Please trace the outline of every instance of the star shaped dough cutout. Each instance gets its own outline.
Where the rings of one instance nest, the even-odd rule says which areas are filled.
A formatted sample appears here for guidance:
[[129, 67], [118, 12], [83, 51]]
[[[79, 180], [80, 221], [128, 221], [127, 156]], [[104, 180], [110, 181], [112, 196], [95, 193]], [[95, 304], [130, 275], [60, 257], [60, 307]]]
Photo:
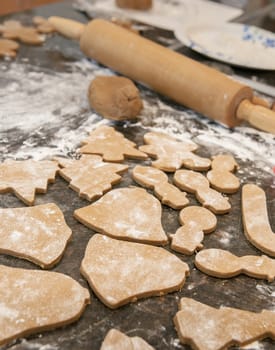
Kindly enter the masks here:
[[20, 161], [12, 160], [6, 160], [0, 164], [0, 193], [12, 192], [27, 205], [33, 205], [35, 200], [35, 193], [46, 193], [49, 182], [54, 182], [56, 174], [59, 168], [57, 162], [45, 160], [43, 161], [36, 161], [31, 159], [29, 160]]

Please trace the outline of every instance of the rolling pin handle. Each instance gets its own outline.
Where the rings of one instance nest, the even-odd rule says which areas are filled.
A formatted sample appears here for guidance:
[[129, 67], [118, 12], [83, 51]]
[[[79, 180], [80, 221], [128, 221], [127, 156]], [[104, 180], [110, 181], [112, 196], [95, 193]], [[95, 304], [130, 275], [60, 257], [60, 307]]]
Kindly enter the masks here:
[[67, 38], [79, 40], [83, 32], [85, 27], [82, 23], [72, 20], [60, 17], [52, 16], [48, 18], [48, 20], [54, 27], [59, 33], [67, 37]]

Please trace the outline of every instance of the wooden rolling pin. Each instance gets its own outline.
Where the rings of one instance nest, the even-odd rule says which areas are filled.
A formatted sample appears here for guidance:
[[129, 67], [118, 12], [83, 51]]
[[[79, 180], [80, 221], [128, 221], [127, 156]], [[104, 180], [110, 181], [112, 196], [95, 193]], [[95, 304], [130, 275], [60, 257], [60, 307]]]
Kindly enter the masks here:
[[251, 88], [233, 80], [220, 72], [135, 34], [130, 31], [112, 23], [101, 19], [92, 20], [86, 25], [70, 20], [58, 17], [50, 17], [49, 20], [58, 32], [70, 38], [79, 40], [81, 50], [89, 57], [132, 79], [144, 84], [179, 103], [230, 127], [238, 126], [244, 119], [252, 125], [262, 130], [275, 134], [275, 113], [271, 110], [262, 106], [255, 105], [251, 102], [253, 98], [253, 92]]

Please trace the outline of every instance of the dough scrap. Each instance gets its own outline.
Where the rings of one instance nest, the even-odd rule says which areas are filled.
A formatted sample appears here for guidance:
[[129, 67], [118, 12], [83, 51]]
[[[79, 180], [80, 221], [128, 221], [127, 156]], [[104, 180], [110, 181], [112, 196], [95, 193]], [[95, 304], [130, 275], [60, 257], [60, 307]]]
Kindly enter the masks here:
[[59, 164], [63, 168], [59, 170], [59, 175], [69, 182], [69, 187], [71, 188], [79, 194], [79, 196], [91, 201], [97, 199], [112, 188], [112, 185], [117, 184], [121, 179], [120, 173], [121, 174], [128, 170], [128, 166], [123, 164], [107, 163], [103, 162], [101, 157], [97, 155], [84, 155], [78, 160], [74, 159], [56, 158], [55, 159]]
[[11, 20], [7, 21], [6, 21], [1, 25], [0, 26], [0, 33], [2, 33], [3, 38], [10, 39], [16, 39], [26, 44], [34, 45], [38, 45], [43, 43], [44, 42], [44, 38], [40, 35], [39, 34], [36, 28], [32, 27], [23, 26], [19, 21]]
[[146, 153], [150, 156], [158, 159], [152, 162], [153, 166], [161, 170], [169, 172], [173, 172], [179, 169], [183, 166], [190, 169], [202, 171], [203, 170], [208, 170], [211, 164], [210, 159], [206, 158], [199, 157], [193, 153], [198, 147], [196, 144], [190, 141], [179, 141], [163, 133], [154, 132], [150, 132], [144, 135], [144, 142], [147, 144], [139, 147], [141, 151]]
[[275, 338], [275, 312], [264, 310], [260, 313], [256, 313], [233, 308], [223, 307], [217, 309], [189, 298], [182, 298], [180, 302], [180, 309], [174, 318], [174, 322], [181, 342], [184, 344], [188, 344], [193, 348], [197, 350], [224, 350], [234, 345], [240, 346], [249, 344], [256, 340], [268, 337]]
[[231, 172], [235, 171], [238, 167], [238, 165], [235, 160], [231, 155], [221, 155], [223, 154], [213, 157], [212, 164], [212, 169], [207, 174], [207, 178], [213, 188], [221, 192], [229, 194], [237, 192], [240, 186], [240, 182], [238, 178]]
[[269, 282], [274, 281], [275, 277], [275, 260], [270, 258], [266, 256], [253, 256], [251, 255], [239, 257], [227, 251], [219, 249], [208, 249], [200, 252], [196, 255], [195, 260], [195, 264], [198, 269], [207, 274], [211, 276], [222, 278], [228, 278], [236, 276], [240, 274], [245, 274], [252, 277], [261, 279], [265, 279]]
[[216, 214], [224, 214], [229, 212], [231, 206], [227, 198], [220, 193], [213, 189], [209, 188], [209, 182], [205, 176], [200, 173], [194, 171], [188, 170], [179, 170], [175, 172], [174, 179], [174, 183], [181, 189], [191, 193], [195, 193], [197, 199], [202, 205], [210, 210]]
[[107, 235], [116, 238], [160, 245], [164, 245], [169, 241], [163, 229], [161, 223], [161, 212], [162, 210], [160, 202], [155, 197], [148, 193], [142, 188], [133, 187], [131, 188], [119, 188], [111, 191], [106, 194], [97, 201], [88, 206], [75, 210], [74, 217], [83, 224], [96, 231]]
[[90, 299], [88, 290], [84, 288], [76, 281], [70, 277], [60, 273], [44, 271], [15, 268], [0, 265], [0, 306], [1, 310], [0, 319], [0, 345], [6, 344], [12, 340], [43, 331], [54, 329], [71, 323], [79, 319]]
[[271, 228], [268, 217], [265, 192], [261, 188], [256, 185], [252, 184], [247, 184], [242, 187], [242, 216], [245, 236], [254, 246], [263, 252], [275, 258], [275, 235]]
[[91, 108], [95, 110], [99, 114], [108, 119], [117, 120], [135, 119], [142, 109], [143, 105], [139, 95], [139, 91], [133, 82], [128, 78], [117, 76], [96, 76], [90, 84], [88, 94], [89, 101]]
[[55, 204], [51, 203], [47, 204], [26, 208], [16, 208], [0, 209], [0, 253], [8, 254], [29, 260], [43, 268], [51, 268], [60, 260], [66, 247], [67, 243], [71, 236], [71, 230], [66, 224], [63, 214]]
[[155, 349], [151, 346], [141, 338], [136, 336], [137, 337], [130, 337], [123, 333], [115, 329], [111, 329], [107, 334], [101, 346], [100, 350], [153, 350]]
[[116, 162], [120, 162], [124, 161], [124, 156], [128, 158], [139, 159], [144, 160], [148, 158], [146, 154], [142, 152], [135, 148], [136, 144], [125, 138], [121, 133], [116, 131], [113, 127], [105, 126], [101, 126], [91, 132], [89, 137], [83, 141], [84, 146], [80, 148], [80, 153], [97, 154], [102, 155], [104, 161]]
[[44, 161], [27, 160], [21, 161], [11, 160], [9, 159], [0, 164], [0, 193], [12, 192], [27, 205], [33, 205], [35, 200], [35, 193], [46, 193], [48, 185], [48, 183], [54, 182], [56, 174], [59, 168], [57, 162], [44, 160]]
[[19, 46], [19, 44], [15, 41], [7, 39], [0, 39], [0, 58], [1, 56], [6, 57], [15, 57], [17, 53], [16, 51], [18, 50]]
[[87, 246], [84, 258], [81, 264], [81, 273], [87, 280], [94, 292], [103, 303], [110, 308], [117, 308], [130, 302], [134, 302], [138, 299], [151, 296], [160, 296], [170, 292], [176, 291], [181, 289], [185, 281], [186, 276], [190, 274], [188, 265], [166, 250], [162, 248], [149, 245], [118, 240], [99, 234], [95, 234], [90, 240]]
[[217, 220], [215, 215], [207, 209], [202, 207], [196, 206], [190, 206], [186, 208], [181, 210], [180, 215], [180, 222], [183, 226], [178, 229], [175, 234], [171, 234], [170, 237], [172, 239], [171, 246], [172, 249], [181, 253], [188, 255], [192, 255], [195, 250], [199, 250], [203, 248], [202, 242], [204, 235], [213, 232], [215, 229], [217, 224]]
[[189, 201], [186, 197], [186, 193], [181, 191], [176, 187], [168, 182], [168, 176], [162, 171], [156, 168], [151, 167], [147, 166], [136, 166], [133, 170], [132, 175], [134, 180], [139, 184], [150, 189], [154, 189], [154, 192], [158, 199], [164, 204], [169, 206], [174, 209], [181, 209], [187, 205], [188, 205]]
[[34, 16], [32, 22], [33, 20], [33, 24], [36, 25], [36, 28], [38, 32], [46, 34], [52, 33], [56, 31], [54, 26], [45, 18], [41, 16]]
[[136, 10], [148, 10], [152, 8], [153, 4], [153, 0], [116, 0], [116, 5], [121, 8], [131, 9]]

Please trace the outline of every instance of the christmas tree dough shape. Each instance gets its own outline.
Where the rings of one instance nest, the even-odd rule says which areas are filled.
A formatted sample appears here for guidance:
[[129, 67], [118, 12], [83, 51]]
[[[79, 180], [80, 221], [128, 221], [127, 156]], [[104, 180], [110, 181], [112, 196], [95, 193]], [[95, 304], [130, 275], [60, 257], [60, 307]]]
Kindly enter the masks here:
[[198, 156], [193, 153], [198, 147], [196, 144], [190, 141], [187, 142], [179, 141], [163, 133], [151, 132], [144, 135], [144, 142], [147, 144], [140, 147], [139, 148], [141, 151], [146, 153], [157, 160], [152, 162], [153, 166], [161, 170], [169, 172], [173, 172], [179, 169], [183, 166], [190, 169], [203, 171], [204, 170], [208, 170], [211, 164], [210, 159], [204, 158]]
[[268, 256], [251, 256], [253, 255], [239, 257], [227, 251], [219, 249], [207, 249], [196, 254], [195, 260], [195, 264], [198, 269], [207, 274], [211, 276], [222, 278], [228, 278], [236, 276], [240, 274], [245, 274], [255, 278], [266, 279], [270, 282], [274, 281], [275, 277], [275, 260], [267, 257]]
[[49, 182], [54, 182], [56, 174], [59, 168], [56, 162], [44, 160], [45, 161], [26, 160], [22, 161], [6, 160], [0, 164], [0, 193], [14, 192], [16, 196], [26, 204], [29, 205], [34, 205], [35, 193], [46, 193]]
[[136, 336], [137, 337], [129, 337], [125, 334], [115, 329], [111, 329], [107, 334], [101, 346], [100, 350], [153, 350], [155, 349], [151, 346], [141, 338]]
[[55, 204], [50, 203], [48, 204], [25, 208], [16, 208], [0, 209], [0, 253], [8, 254], [29, 260], [37, 264], [43, 268], [50, 268], [60, 260], [62, 255], [71, 236], [71, 230], [66, 224], [63, 214]]
[[90, 299], [88, 290], [84, 288], [76, 281], [70, 277], [60, 273], [44, 271], [15, 268], [0, 265], [0, 304], [1, 308], [0, 319], [0, 346], [13, 340], [43, 331], [54, 329], [71, 323], [79, 319]]
[[116, 308], [121, 306], [130, 302], [134, 302], [138, 299], [151, 296], [158, 296], [181, 289], [189, 272], [188, 265], [166, 250], [162, 248], [144, 244], [129, 242], [113, 239], [105, 235], [95, 234], [90, 240], [87, 246], [84, 258], [81, 264], [81, 274], [88, 280], [89, 284], [95, 293], [104, 304], [111, 308]]
[[101, 197], [106, 192], [110, 190], [114, 184], [120, 182], [121, 178], [120, 174], [128, 170], [128, 166], [127, 165], [103, 162], [101, 157], [97, 155], [83, 155], [79, 160], [56, 158], [62, 168], [59, 173], [64, 179], [70, 183], [69, 187], [78, 193], [79, 193], [79, 196], [91, 201]]
[[101, 199], [88, 206], [75, 210], [74, 215], [77, 220], [88, 227], [98, 232], [103, 233], [109, 236], [125, 240], [130, 240], [159, 245], [163, 245], [167, 243], [168, 239], [161, 225], [161, 212], [162, 210], [160, 202], [155, 197], [148, 193], [142, 188], [133, 187], [131, 188], [121, 188], [113, 190], [104, 195]]
[[125, 138], [121, 133], [116, 131], [113, 127], [105, 126], [101, 126], [91, 132], [88, 138], [82, 142], [85, 145], [80, 148], [80, 153], [97, 154], [102, 155], [103, 161], [118, 162], [122, 162], [126, 156], [126, 158], [140, 159], [142, 160], [147, 159], [147, 155], [136, 148], [136, 144]]
[[275, 312], [264, 310], [260, 313], [256, 313], [233, 308], [223, 307], [219, 309], [214, 308], [207, 305], [188, 298], [182, 298], [180, 302], [180, 309], [174, 318], [174, 322], [181, 342], [184, 344], [189, 344], [193, 349], [200, 350], [224, 350], [234, 345], [242, 346], [263, 338], [268, 337], [275, 338]]

